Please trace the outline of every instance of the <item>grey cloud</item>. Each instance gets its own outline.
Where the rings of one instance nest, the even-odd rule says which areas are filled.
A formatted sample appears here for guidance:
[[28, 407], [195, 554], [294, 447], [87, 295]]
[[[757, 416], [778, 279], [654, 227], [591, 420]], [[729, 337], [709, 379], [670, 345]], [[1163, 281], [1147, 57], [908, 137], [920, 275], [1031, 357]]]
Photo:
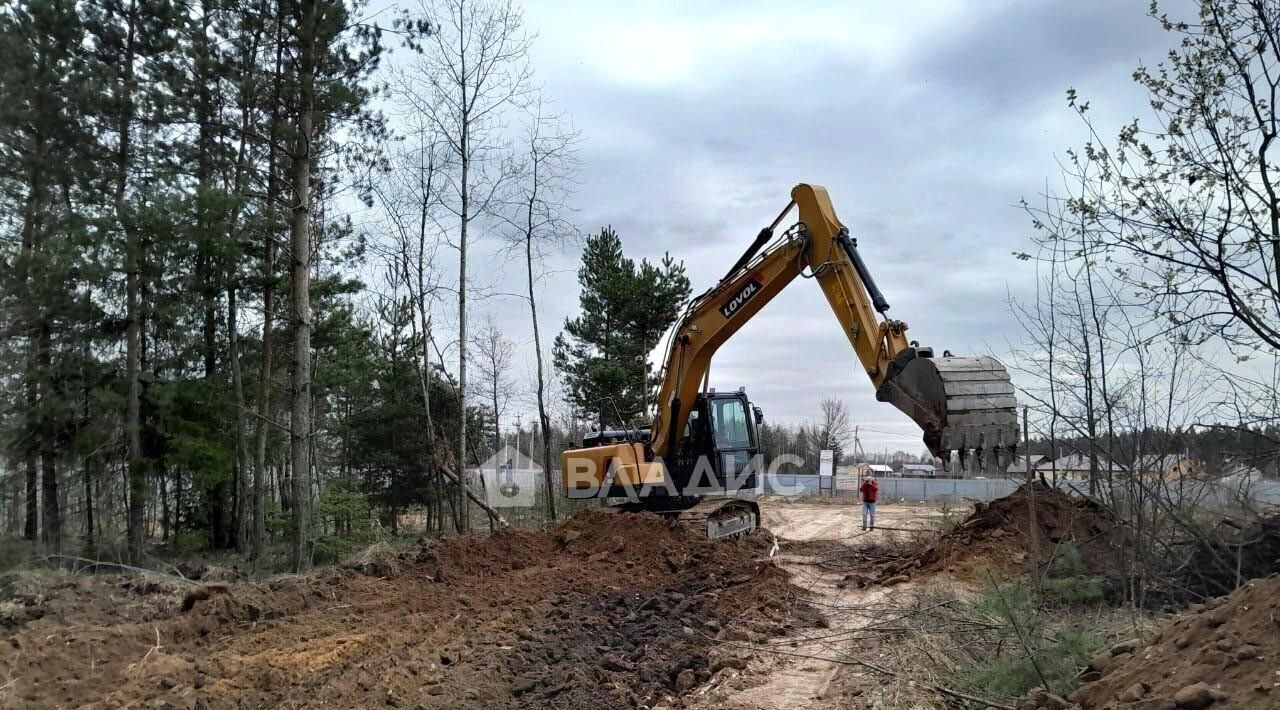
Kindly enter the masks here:
[[1064, 87], [1095, 75], [1099, 71], [1117, 72], [1121, 78], [1141, 59], [1159, 58], [1168, 49], [1169, 37], [1155, 22], [1145, 16], [1145, 3], [1118, 3], [1113, 0], [1077, 0], [1069, 2], [1045, 2], [1041, 0], [1017, 0], [1013, 2], [978, 3], [968, 22], [922, 53], [903, 70], [905, 75], [933, 85], [937, 90], [978, 104], [985, 110], [1017, 110], [1017, 103], [1035, 97], [1047, 86], [1058, 92]]

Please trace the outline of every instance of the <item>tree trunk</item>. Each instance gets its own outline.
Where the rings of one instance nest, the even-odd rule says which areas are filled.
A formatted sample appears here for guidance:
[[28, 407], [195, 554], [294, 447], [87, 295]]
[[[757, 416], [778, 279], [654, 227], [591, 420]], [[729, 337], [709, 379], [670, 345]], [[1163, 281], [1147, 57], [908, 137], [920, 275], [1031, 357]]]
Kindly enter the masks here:
[[279, 500], [280, 509], [283, 514], [291, 513], [292, 509], [292, 477], [291, 468], [292, 462], [290, 457], [286, 456], [281, 462], [276, 473], [276, 487], [275, 492]]
[[55, 452], [46, 447], [40, 453], [41, 467], [42, 519], [41, 539], [46, 548], [54, 552], [61, 552], [61, 519], [57, 485]]
[[469, 522], [468, 507], [465, 495], [465, 462], [467, 447], [467, 390], [466, 367], [467, 362], [466, 291], [466, 250], [467, 228], [466, 208], [467, 200], [466, 176], [467, 172], [466, 163], [464, 158], [462, 195], [463, 215], [461, 226], [459, 284], [459, 441], [458, 446], [459, 474], [457, 492], [458, 506], [461, 513], [458, 533], [469, 531]]
[[[95, 546], [95, 529], [93, 483], [98, 465], [98, 458], [96, 453], [91, 453], [83, 459], [82, 468], [84, 504], [84, 519], [83, 542], [85, 550], [92, 551]], [[91, 395], [89, 383], [86, 379], [82, 389], [82, 396], [81, 427], [88, 427], [91, 420]], [[90, 358], [90, 345], [87, 340], [83, 346], [83, 358], [87, 363]]]
[[96, 466], [95, 457], [88, 457], [84, 462], [84, 548], [93, 550], [93, 470]]
[[500, 424], [498, 415], [499, 407], [498, 376], [495, 369], [495, 374], [491, 384], [491, 404], [494, 414], [493, 431], [494, 429], [494, 451], [497, 451], [501, 444]]
[[[39, 403], [38, 345], [36, 336], [41, 318], [37, 299], [34, 294], [32, 272], [35, 255], [43, 180], [40, 159], [43, 152], [42, 141], [37, 135], [36, 146], [36, 160], [31, 169], [24, 211], [22, 233], [22, 285], [26, 293], [26, 334], [30, 340], [24, 382], [27, 420], [29, 424], [36, 415]], [[24, 464], [26, 471], [26, 518], [24, 537], [35, 542], [39, 532], [38, 484], [35, 442], [28, 442], [24, 448]]]
[[308, 538], [310, 483], [310, 339], [311, 319], [309, 293], [311, 260], [310, 249], [310, 177], [312, 157], [312, 112], [316, 43], [316, 10], [314, 2], [305, 1], [301, 3], [300, 32], [299, 99], [298, 129], [293, 158], [293, 185], [295, 205], [293, 211], [291, 239], [292, 264], [293, 336], [292, 397], [290, 423], [290, 446], [292, 465], [293, 510], [291, 516], [291, 562], [296, 572], [310, 568], [310, 558]]
[[540, 428], [542, 432], [542, 447], [545, 496], [548, 516], [549, 520], [556, 521], [556, 494], [553, 480], [550, 438], [550, 422], [545, 400], [545, 377], [534, 285], [532, 245], [532, 208], [530, 208], [528, 229], [525, 242], [528, 294], [531, 316], [536, 365], [536, 394]]
[[170, 511], [169, 494], [169, 487], [167, 479], [162, 475], [158, 477], [160, 505], [162, 542], [167, 543], [170, 538], [172, 527], [172, 520]]
[[56, 473], [56, 424], [53, 420], [53, 403], [56, 396], [51, 371], [51, 331], [49, 322], [42, 318], [39, 326], [37, 364], [40, 375], [40, 442], [42, 521], [41, 541], [53, 552], [61, 551], [61, 516]]
[[[39, 527], [38, 475], [35, 448], [29, 445], [24, 449], [24, 465], [26, 477], [26, 516], [24, 532], [24, 537], [33, 542], [37, 540]], [[34, 367], [31, 367], [25, 384], [26, 392], [26, 402], [29, 412], [34, 412], [37, 405], [37, 387], [34, 377]], [[32, 357], [34, 361], [34, 352]]]
[[[468, 125], [465, 119], [462, 123], [460, 143], [461, 164], [459, 266], [459, 426], [457, 496], [461, 525], [460, 533], [469, 530], [469, 508], [467, 504], [465, 486], [467, 439], [467, 381], [466, 377], [467, 347], [466, 295], [467, 291], [467, 242], [469, 219], [469, 166]], [[462, 104], [466, 105], [465, 83]]]
[[233, 394], [236, 408], [235, 423], [236, 458], [235, 495], [236, 547], [243, 552], [249, 550], [253, 527], [248, 513], [249, 501], [248, 471], [250, 459], [244, 421], [245, 402], [238, 330], [237, 286], [233, 285], [227, 289], [228, 313], [229, 356], [231, 363]]
[[458, 533], [469, 531], [469, 507], [466, 502], [465, 481], [465, 463], [467, 442], [466, 353], [466, 261], [466, 222], [464, 217], [462, 224], [459, 300], [459, 347], [460, 351], [459, 360], [459, 472], [457, 495], [458, 505], [461, 514]]
[[141, 321], [139, 287], [141, 277], [138, 252], [139, 246], [132, 238], [126, 248], [126, 379], [128, 383], [125, 424], [128, 441], [129, 484], [128, 537], [130, 556], [135, 562], [140, 556], [144, 537], [143, 520], [147, 489], [142, 453], [140, 407], [141, 396], [140, 363], [140, 339]]
[[125, 239], [126, 305], [126, 379], [128, 388], [126, 404], [125, 425], [129, 454], [128, 549], [132, 560], [140, 559], [145, 534], [144, 525], [147, 491], [141, 437], [141, 341], [142, 337], [141, 274], [142, 245], [135, 230], [131, 229], [126, 201], [131, 155], [131, 127], [133, 119], [134, 61], [136, 22], [136, 0], [131, 0], [126, 13], [127, 31], [122, 65], [123, 74], [118, 98], [121, 106], [117, 123], [118, 139], [114, 196], [116, 217]]
[[[435, 453], [437, 440], [434, 426], [430, 392], [431, 381], [430, 356], [432, 322], [428, 313], [425, 289], [425, 252], [432, 180], [434, 175], [434, 152], [428, 164], [428, 179], [424, 188], [420, 206], [417, 263], [417, 296], [415, 300], [419, 319], [422, 325], [420, 381], [425, 415], [427, 449], [425, 453], [429, 469], [434, 469], [430, 463]], [[433, 489], [432, 499], [428, 506], [428, 528], [443, 532], [444, 527], [441, 496], [445, 494], [443, 478], [436, 470], [431, 478]]]
[[273, 343], [275, 264], [276, 243], [275, 239], [276, 207], [280, 191], [276, 142], [280, 119], [283, 55], [283, 3], [277, 3], [275, 36], [276, 52], [272, 92], [270, 135], [271, 139], [268, 151], [268, 187], [265, 203], [267, 218], [267, 227], [264, 246], [262, 351], [258, 376], [256, 405], [251, 549], [250, 558], [255, 570], [265, 543], [265, 510], [269, 471], [266, 459], [269, 428]]
[[250, 557], [256, 562], [260, 557], [265, 538], [265, 509], [268, 471], [266, 457], [271, 411], [270, 407], [273, 345], [274, 297], [274, 262], [275, 246], [271, 233], [268, 233], [264, 269], [262, 347], [260, 367], [258, 372], [255, 426], [255, 443], [253, 461], [251, 548]]

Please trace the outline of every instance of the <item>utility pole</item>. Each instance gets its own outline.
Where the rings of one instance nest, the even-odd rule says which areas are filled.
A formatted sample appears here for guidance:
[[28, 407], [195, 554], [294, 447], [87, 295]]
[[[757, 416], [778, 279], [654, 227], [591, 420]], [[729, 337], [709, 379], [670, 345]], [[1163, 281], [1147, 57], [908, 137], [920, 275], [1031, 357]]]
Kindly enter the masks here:
[[865, 456], [865, 452], [862, 447], [859, 436], [859, 426], [855, 424], [854, 445], [854, 453], [858, 463], [867, 463]]
[[1029, 441], [1028, 406], [1024, 405], [1023, 420], [1023, 447], [1026, 464], [1026, 481], [1029, 483], [1033, 481], [1033, 475], [1031, 457], [1029, 449]]
[[[1030, 550], [1038, 566], [1038, 561], [1036, 557], [1039, 553], [1037, 509], [1035, 498], [1035, 482], [1032, 469], [1031, 458], [1029, 451], [1029, 432], [1028, 415], [1029, 407], [1024, 404], [1023, 419], [1023, 447], [1026, 454], [1026, 484], [1028, 493]], [[1036, 573], [1037, 585], [1040, 575]]]

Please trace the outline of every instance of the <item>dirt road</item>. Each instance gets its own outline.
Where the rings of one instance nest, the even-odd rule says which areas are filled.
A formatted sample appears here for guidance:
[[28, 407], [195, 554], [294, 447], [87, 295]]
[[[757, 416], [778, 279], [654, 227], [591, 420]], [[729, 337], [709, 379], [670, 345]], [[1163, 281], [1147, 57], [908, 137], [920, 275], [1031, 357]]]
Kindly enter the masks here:
[[[840, 557], [842, 552], [899, 533], [895, 530], [860, 531], [860, 508], [854, 505], [779, 502], [763, 507], [764, 525], [779, 538], [779, 564], [792, 575], [792, 582], [812, 595], [810, 601], [824, 617], [820, 628], [802, 630], [762, 645], [747, 673], [735, 683], [721, 680], [696, 691], [698, 698], [693, 707], [741, 710], [811, 708], [818, 704], [842, 704], [850, 688], [859, 685], [857, 677], [869, 672], [849, 662], [860, 655], [855, 641], [849, 639], [875, 618], [868, 613], [887, 595], [911, 589], [910, 583], [891, 588], [875, 587], [861, 589], [845, 580], [844, 572], [826, 568], [820, 563]], [[902, 506], [879, 506], [877, 526], [902, 530], [925, 526], [940, 514], [935, 508]]]

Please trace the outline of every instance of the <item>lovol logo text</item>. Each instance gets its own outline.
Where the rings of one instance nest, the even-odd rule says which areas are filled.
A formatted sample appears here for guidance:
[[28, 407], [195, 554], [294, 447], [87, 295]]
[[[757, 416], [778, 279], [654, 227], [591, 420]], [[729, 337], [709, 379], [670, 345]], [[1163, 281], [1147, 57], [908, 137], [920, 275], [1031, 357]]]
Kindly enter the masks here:
[[742, 306], [762, 289], [762, 285], [760, 281], [753, 278], [746, 283], [723, 305], [719, 309], [721, 313], [726, 319], [732, 317]]

